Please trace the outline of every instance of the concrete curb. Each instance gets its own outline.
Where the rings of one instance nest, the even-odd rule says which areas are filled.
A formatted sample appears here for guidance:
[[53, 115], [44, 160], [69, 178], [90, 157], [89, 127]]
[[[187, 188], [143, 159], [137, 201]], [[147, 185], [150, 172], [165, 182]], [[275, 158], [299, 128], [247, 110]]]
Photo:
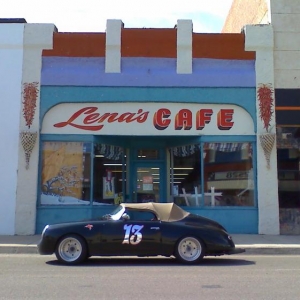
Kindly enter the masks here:
[[244, 248], [246, 249], [245, 255], [300, 255], [300, 248], [298, 247], [264, 247], [256, 248], [258, 247], [255, 247], [251, 248]]
[[0, 248], [0, 254], [38, 254], [38, 250], [36, 245], [25, 245], [27, 246], [21, 245], [1, 245]]

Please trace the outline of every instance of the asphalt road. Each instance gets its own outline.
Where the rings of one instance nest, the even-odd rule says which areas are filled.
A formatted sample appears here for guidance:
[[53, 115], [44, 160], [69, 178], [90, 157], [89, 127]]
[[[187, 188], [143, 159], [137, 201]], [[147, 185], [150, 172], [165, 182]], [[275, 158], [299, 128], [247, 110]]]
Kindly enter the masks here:
[[261, 256], [239, 255], [216, 258], [205, 258], [201, 264], [196, 266], [187, 266], [177, 263], [174, 259], [156, 258], [92, 258], [85, 264], [71, 267], [60, 265], [53, 256], [25, 255], [19, 254], [15, 255], [4, 254], [0, 256], [0, 299], [90, 299], [111, 299], [115, 300], [122, 299], [138, 300], [159, 299], [202, 299], [209, 300], [213, 299], [224, 300], [275, 300], [279, 299], [298, 300], [300, 296], [300, 256], [290, 255], [286, 256], [282, 255]]

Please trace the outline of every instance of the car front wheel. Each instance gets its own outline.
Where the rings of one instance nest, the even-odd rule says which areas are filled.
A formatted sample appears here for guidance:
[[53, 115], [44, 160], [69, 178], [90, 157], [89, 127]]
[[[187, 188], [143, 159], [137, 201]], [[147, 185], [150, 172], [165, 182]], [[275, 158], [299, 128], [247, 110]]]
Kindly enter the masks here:
[[198, 239], [194, 237], [183, 237], [177, 244], [175, 251], [175, 257], [180, 261], [187, 264], [194, 264], [198, 262], [203, 258], [204, 254], [204, 247], [202, 242]]
[[58, 243], [55, 252], [55, 254], [58, 260], [63, 263], [66, 264], [72, 265], [73, 264], [77, 264], [83, 261], [87, 258], [87, 248], [86, 243], [83, 238], [77, 235], [68, 235], [61, 238]]

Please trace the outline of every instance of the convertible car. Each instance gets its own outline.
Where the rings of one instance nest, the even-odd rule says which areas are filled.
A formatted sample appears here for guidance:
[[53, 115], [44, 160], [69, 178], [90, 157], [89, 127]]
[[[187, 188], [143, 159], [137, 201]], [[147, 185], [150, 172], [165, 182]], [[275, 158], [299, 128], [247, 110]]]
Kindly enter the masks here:
[[50, 255], [54, 253], [59, 261], [65, 264], [77, 264], [92, 256], [155, 256], [159, 255], [168, 257], [173, 256], [183, 263], [194, 264], [198, 262], [205, 256], [218, 256], [228, 254], [235, 254], [245, 252], [245, 250], [236, 248], [232, 238], [221, 225], [214, 221], [188, 212], [173, 203], [149, 203], [122, 203], [110, 214], [105, 215], [97, 220], [84, 221], [49, 225], [45, 226], [38, 244], [38, 250], [41, 255]]

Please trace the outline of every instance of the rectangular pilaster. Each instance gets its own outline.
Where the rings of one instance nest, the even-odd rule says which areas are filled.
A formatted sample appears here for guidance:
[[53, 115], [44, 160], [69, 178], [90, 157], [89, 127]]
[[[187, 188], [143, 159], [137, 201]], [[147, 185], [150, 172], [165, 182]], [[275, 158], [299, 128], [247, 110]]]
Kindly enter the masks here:
[[121, 71], [121, 29], [123, 26], [123, 24], [121, 20], [107, 20], [106, 38], [105, 71], [107, 73], [120, 73]]
[[192, 74], [192, 40], [193, 28], [192, 21], [190, 20], [178, 20], [177, 27], [177, 73], [180, 74]]

